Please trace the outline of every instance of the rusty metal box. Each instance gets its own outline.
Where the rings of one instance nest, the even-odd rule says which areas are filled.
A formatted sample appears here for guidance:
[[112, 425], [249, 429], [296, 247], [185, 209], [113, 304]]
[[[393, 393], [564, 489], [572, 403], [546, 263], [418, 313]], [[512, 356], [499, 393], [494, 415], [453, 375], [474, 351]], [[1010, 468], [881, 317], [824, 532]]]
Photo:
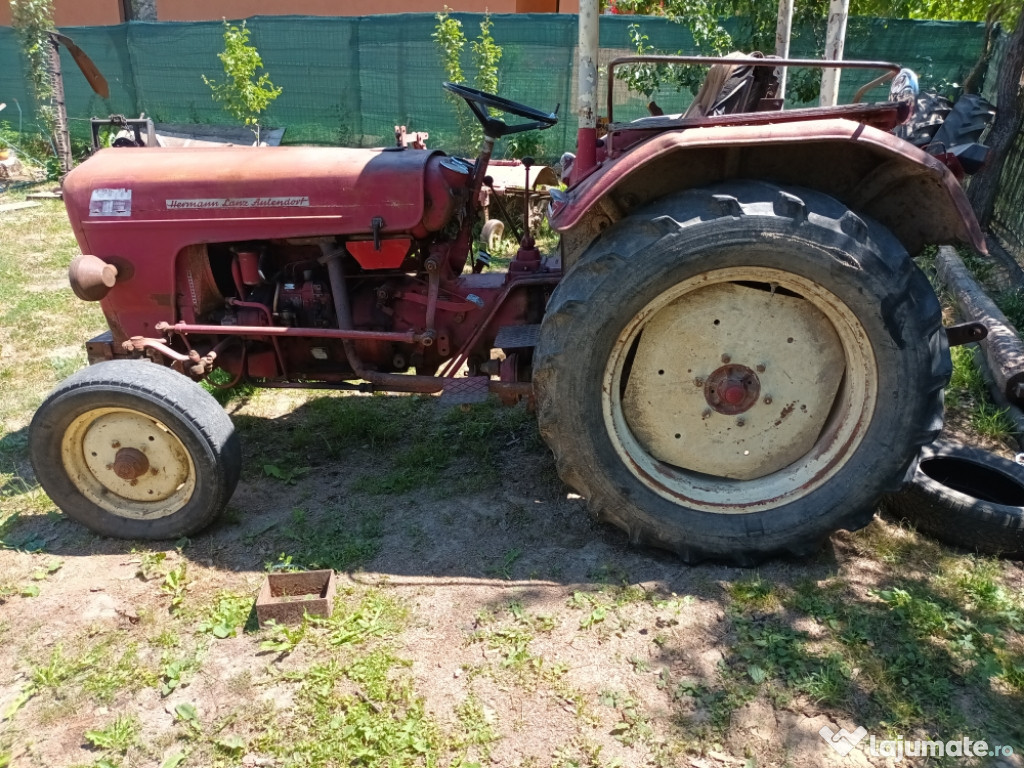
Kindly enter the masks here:
[[305, 613], [313, 616], [326, 617], [331, 614], [336, 590], [335, 574], [333, 570], [319, 570], [294, 573], [272, 573], [267, 576], [262, 586], [255, 605], [258, 622], [261, 629], [270, 619], [282, 624], [297, 624], [302, 622]]

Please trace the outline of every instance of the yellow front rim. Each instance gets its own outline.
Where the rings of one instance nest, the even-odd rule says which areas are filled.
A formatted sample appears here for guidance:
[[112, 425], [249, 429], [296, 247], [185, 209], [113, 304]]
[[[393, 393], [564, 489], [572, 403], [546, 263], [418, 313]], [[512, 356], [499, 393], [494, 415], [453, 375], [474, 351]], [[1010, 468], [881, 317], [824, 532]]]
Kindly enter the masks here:
[[65, 473], [82, 495], [101, 509], [124, 518], [150, 520], [168, 516], [182, 509], [194, 495], [196, 484], [196, 472], [192, 457], [179, 438], [160, 420], [132, 409], [107, 407], [90, 410], [77, 417], [64, 432], [61, 447], [61, 456]]

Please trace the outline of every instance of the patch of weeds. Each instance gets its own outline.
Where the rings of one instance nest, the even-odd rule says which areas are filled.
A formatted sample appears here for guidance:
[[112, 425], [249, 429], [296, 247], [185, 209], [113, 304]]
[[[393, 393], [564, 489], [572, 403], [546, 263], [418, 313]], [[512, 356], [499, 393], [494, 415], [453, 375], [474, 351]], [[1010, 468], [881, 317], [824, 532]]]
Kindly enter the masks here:
[[99, 701], [107, 703], [113, 701], [117, 693], [155, 684], [157, 679], [154, 673], [139, 663], [136, 643], [130, 643], [119, 655], [112, 644], [102, 649], [95, 649], [88, 657], [98, 659], [88, 670], [82, 681], [82, 688]]
[[379, 649], [346, 665], [332, 658], [285, 676], [298, 683], [292, 708], [282, 724], [269, 723], [254, 740], [253, 750], [299, 765], [360, 765], [375, 768], [398, 765], [435, 764], [445, 744], [438, 727], [429, 717], [420, 698], [415, 695], [409, 677], [399, 671], [405, 664], [385, 650]]
[[593, 743], [575, 735], [569, 742], [558, 747], [552, 756], [551, 764], [552, 768], [603, 768], [607, 765], [614, 766], [620, 763], [616, 760], [609, 764], [603, 763], [600, 757], [603, 746]]
[[380, 591], [372, 590], [364, 594], [356, 606], [349, 605], [339, 600], [329, 618], [310, 618], [311, 624], [319, 628], [322, 640], [332, 646], [358, 645], [374, 637], [380, 637], [399, 631], [407, 616], [405, 607]]
[[941, 545], [931, 539], [917, 534], [910, 528], [890, 524], [876, 519], [866, 527], [854, 533], [851, 538], [859, 552], [866, 556], [887, 564], [921, 569], [926, 571], [931, 570], [932, 564], [942, 558], [944, 550]]
[[270, 620], [264, 628], [268, 635], [260, 644], [260, 650], [277, 653], [283, 656], [289, 654], [295, 650], [305, 637], [309, 625], [305, 620], [297, 627], [292, 627]]
[[288, 485], [295, 485], [312, 470], [310, 467], [290, 467], [282, 468], [272, 464], [263, 464], [263, 471], [265, 476], [278, 480]]
[[183, 702], [176, 705], [174, 711], [175, 720], [182, 725], [188, 737], [194, 738], [202, 735], [202, 726], [196, 706], [190, 702]]
[[197, 649], [190, 653], [183, 653], [173, 654], [169, 651], [164, 651], [161, 656], [158, 672], [158, 686], [161, 696], [165, 697], [188, 684], [193, 674], [199, 669], [201, 663], [202, 649]]
[[1009, 628], [1016, 632], [1024, 632], [1024, 606], [1020, 597], [1016, 596], [1000, 582], [1002, 574], [1000, 562], [993, 559], [970, 557], [949, 559], [942, 572], [942, 582], [950, 591], [951, 597], [966, 610], [977, 613], [982, 626], [994, 624], [998, 628]]
[[143, 581], [149, 581], [165, 575], [163, 568], [168, 553], [161, 551], [156, 552], [148, 552], [143, 554], [136, 572], [136, 577]]
[[552, 682], [563, 676], [567, 668], [561, 664], [550, 664], [541, 656], [533, 652], [530, 646], [537, 632], [549, 632], [555, 627], [553, 616], [534, 616], [525, 611], [520, 603], [513, 602], [508, 609], [508, 619], [500, 620], [497, 616], [493, 616], [475, 632], [471, 641], [483, 643], [498, 654], [500, 671], [513, 676], [520, 685], [531, 688], [541, 681]]
[[179, 612], [183, 605], [188, 588], [187, 569], [186, 561], [182, 561], [179, 565], [167, 572], [161, 585], [161, 590], [170, 596], [169, 612], [174, 613]]
[[141, 731], [141, 723], [136, 717], [124, 714], [102, 729], [85, 731], [85, 740], [93, 747], [108, 751], [124, 754], [131, 748], [139, 744], [139, 738]]
[[329, 568], [338, 571], [349, 571], [366, 562], [377, 554], [383, 534], [383, 512], [381, 506], [367, 506], [358, 511], [352, 510], [326, 510], [321, 517], [312, 522], [304, 509], [293, 509], [291, 523], [286, 527], [283, 533], [294, 545], [285, 562], [286, 567], [293, 565], [293, 561], [309, 569]]
[[352, 484], [352, 490], [375, 495], [387, 495], [404, 493], [421, 488], [443, 486], [446, 497], [454, 493], [473, 493], [492, 486], [499, 481], [502, 452], [508, 447], [528, 441], [530, 429], [536, 432], [535, 419], [522, 408], [505, 408], [493, 402], [448, 410], [438, 415], [432, 399], [416, 398], [416, 409], [431, 409], [413, 414], [406, 424], [406, 430], [398, 447], [391, 445], [388, 453], [389, 465], [382, 470], [359, 478]]
[[608, 607], [600, 603], [595, 596], [576, 590], [567, 602], [570, 607], [584, 612], [578, 623], [581, 629], [589, 629], [602, 622], [608, 617]]
[[957, 248], [958, 254], [968, 270], [979, 283], [984, 283], [992, 278], [995, 266], [991, 259], [980, 256], [972, 250], [965, 248]]
[[[953, 365], [953, 369], [947, 396], [954, 403], [967, 413], [971, 428], [978, 434], [990, 439], [1004, 441], [1015, 432], [1016, 426], [1008, 415], [1008, 409], [1000, 409], [992, 401], [979, 363], [976, 357], [978, 351], [974, 345], [963, 345], [950, 349]], [[1020, 300], [1024, 303], [1024, 297]]]
[[[778, 681], [790, 687], [795, 691], [811, 695], [833, 705], [841, 703], [847, 695], [851, 671], [840, 656], [830, 654], [823, 656], [809, 647], [807, 634], [773, 618], [759, 620], [736, 616], [734, 623], [737, 638], [729, 662], [738, 673], [745, 674], [757, 687], [767, 681]], [[775, 687], [771, 693], [776, 693], [780, 690]]]
[[69, 699], [79, 691], [100, 702], [107, 703], [113, 701], [117, 694], [155, 684], [157, 675], [139, 662], [136, 645], [132, 642], [122, 649], [117, 647], [117, 637], [105, 639], [91, 647], [83, 648], [72, 654], [66, 654], [63, 645], [56, 645], [45, 662], [31, 666], [29, 674], [29, 682], [16, 702], [17, 706], [12, 708], [11, 715], [33, 696], [45, 692], [56, 699]]
[[995, 303], [1019, 333], [1024, 327], [1024, 289], [1018, 289], [1019, 290], [1005, 291], [998, 294], [994, 297]]
[[0, 523], [0, 548], [13, 550], [28, 553], [42, 552], [46, 545], [46, 540], [38, 535], [30, 526], [21, 524], [30, 522], [30, 517], [25, 517], [19, 512], [14, 512]]
[[259, 391], [255, 385], [248, 383], [240, 383], [233, 386], [229, 386], [234, 377], [226, 371], [220, 368], [216, 368], [199, 384], [210, 393], [222, 407], [236, 400], [246, 401]]
[[688, 700], [698, 717], [689, 717], [685, 716], [681, 718], [688, 726], [694, 729], [700, 739], [720, 738], [730, 723], [732, 713], [756, 697], [756, 686], [726, 677], [719, 687], [712, 687], [691, 679], [683, 679], [673, 689], [672, 696], [674, 700], [681, 702]]
[[740, 579], [727, 584], [726, 589], [731, 599], [733, 607], [740, 611], [773, 611], [781, 605], [774, 585], [766, 581], [759, 574], [749, 579]]
[[471, 692], [455, 709], [457, 719], [462, 728], [462, 732], [457, 736], [460, 747], [474, 746], [479, 747], [481, 755], [484, 759], [490, 759], [490, 744], [498, 740], [498, 735], [492, 726], [491, 721], [480, 702]]
[[616, 740], [627, 746], [631, 746], [649, 741], [653, 736], [653, 731], [649, 719], [637, 701], [628, 697], [617, 706], [620, 720], [612, 728], [610, 732]]
[[179, 647], [181, 643], [181, 638], [175, 630], [170, 628], [164, 628], [155, 636], [149, 639], [150, 644], [154, 646], [169, 649]]
[[197, 628], [199, 632], [208, 633], [219, 639], [237, 636], [239, 629], [244, 629], [249, 620], [253, 602], [251, 597], [246, 595], [240, 595], [228, 592], [222, 592], [217, 595], [215, 603], [207, 608], [204, 612], [204, 616]]
[[33, 666], [30, 675], [31, 684], [39, 689], [59, 690], [64, 684], [72, 679], [82, 671], [85, 667], [84, 659], [65, 656], [63, 646], [58, 644], [51, 652], [45, 664]]
[[629, 658], [628, 661], [632, 669], [635, 674], [642, 674], [650, 672], [650, 665], [649, 661], [634, 655]]
[[1015, 424], [1009, 416], [1009, 408], [1000, 409], [989, 402], [980, 402], [971, 414], [970, 421], [972, 427], [979, 435], [993, 440], [1004, 441], [1011, 437], [1016, 430]]
[[[980, 718], [1005, 731], [1001, 738], [1021, 733], [1016, 719], [1000, 717], [1006, 696], [1020, 698], [1020, 688], [1013, 692], [1012, 678], [1022, 658], [1014, 648], [1024, 616], [1021, 600], [1001, 584], [999, 563], [982, 559], [942, 556], [941, 551], [928, 558], [927, 577], [895, 579], [873, 591], [874, 600], [860, 598], [840, 579], [800, 582], [785, 600], [787, 607], [807, 614], [819, 623], [823, 635], [815, 642], [824, 654], [810, 674], [798, 682], [800, 690], [834, 706], [850, 699], [843, 686], [857, 668], [857, 687], [870, 693], [854, 707], [852, 718], [861, 723], [875, 722], [894, 734], [921, 727], [933, 732], [952, 732]], [[971, 703], [964, 703], [963, 688], [972, 690]]]
[[950, 348], [950, 353], [953, 366], [947, 394], [952, 396], [959, 404], [966, 404], [974, 400], [980, 400], [987, 397], [987, 388], [976, 359], [976, 348], [971, 345], [963, 345]]
[[487, 574], [507, 580], [512, 580], [512, 567], [522, 554], [522, 549], [514, 548], [506, 551], [500, 559], [491, 567], [486, 570]]
[[63, 561], [51, 561], [34, 571], [31, 578], [36, 581], [44, 581], [61, 569], [63, 565]]

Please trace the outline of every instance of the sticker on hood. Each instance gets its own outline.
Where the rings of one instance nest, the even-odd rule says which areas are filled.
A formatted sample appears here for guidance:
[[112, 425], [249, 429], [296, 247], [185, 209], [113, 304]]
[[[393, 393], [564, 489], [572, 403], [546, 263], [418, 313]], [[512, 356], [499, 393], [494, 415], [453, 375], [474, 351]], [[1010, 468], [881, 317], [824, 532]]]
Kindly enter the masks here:
[[89, 213], [90, 217], [130, 217], [132, 212], [132, 190], [123, 188], [116, 189], [112, 188], [93, 189], [90, 200]]

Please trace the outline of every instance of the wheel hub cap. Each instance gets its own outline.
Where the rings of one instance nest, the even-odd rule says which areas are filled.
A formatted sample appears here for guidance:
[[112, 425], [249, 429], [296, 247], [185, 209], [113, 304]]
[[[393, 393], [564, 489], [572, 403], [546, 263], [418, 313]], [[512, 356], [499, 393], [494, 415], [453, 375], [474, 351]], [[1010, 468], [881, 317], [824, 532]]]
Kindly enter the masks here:
[[134, 482], [149, 470], [149, 462], [145, 454], [134, 448], [122, 448], [118, 450], [111, 468], [116, 475], [123, 480]]
[[745, 365], [725, 365], [714, 371], [707, 379], [704, 389], [705, 401], [718, 413], [729, 415], [742, 413], [750, 409], [757, 402], [760, 392], [760, 382], [755, 372]]

